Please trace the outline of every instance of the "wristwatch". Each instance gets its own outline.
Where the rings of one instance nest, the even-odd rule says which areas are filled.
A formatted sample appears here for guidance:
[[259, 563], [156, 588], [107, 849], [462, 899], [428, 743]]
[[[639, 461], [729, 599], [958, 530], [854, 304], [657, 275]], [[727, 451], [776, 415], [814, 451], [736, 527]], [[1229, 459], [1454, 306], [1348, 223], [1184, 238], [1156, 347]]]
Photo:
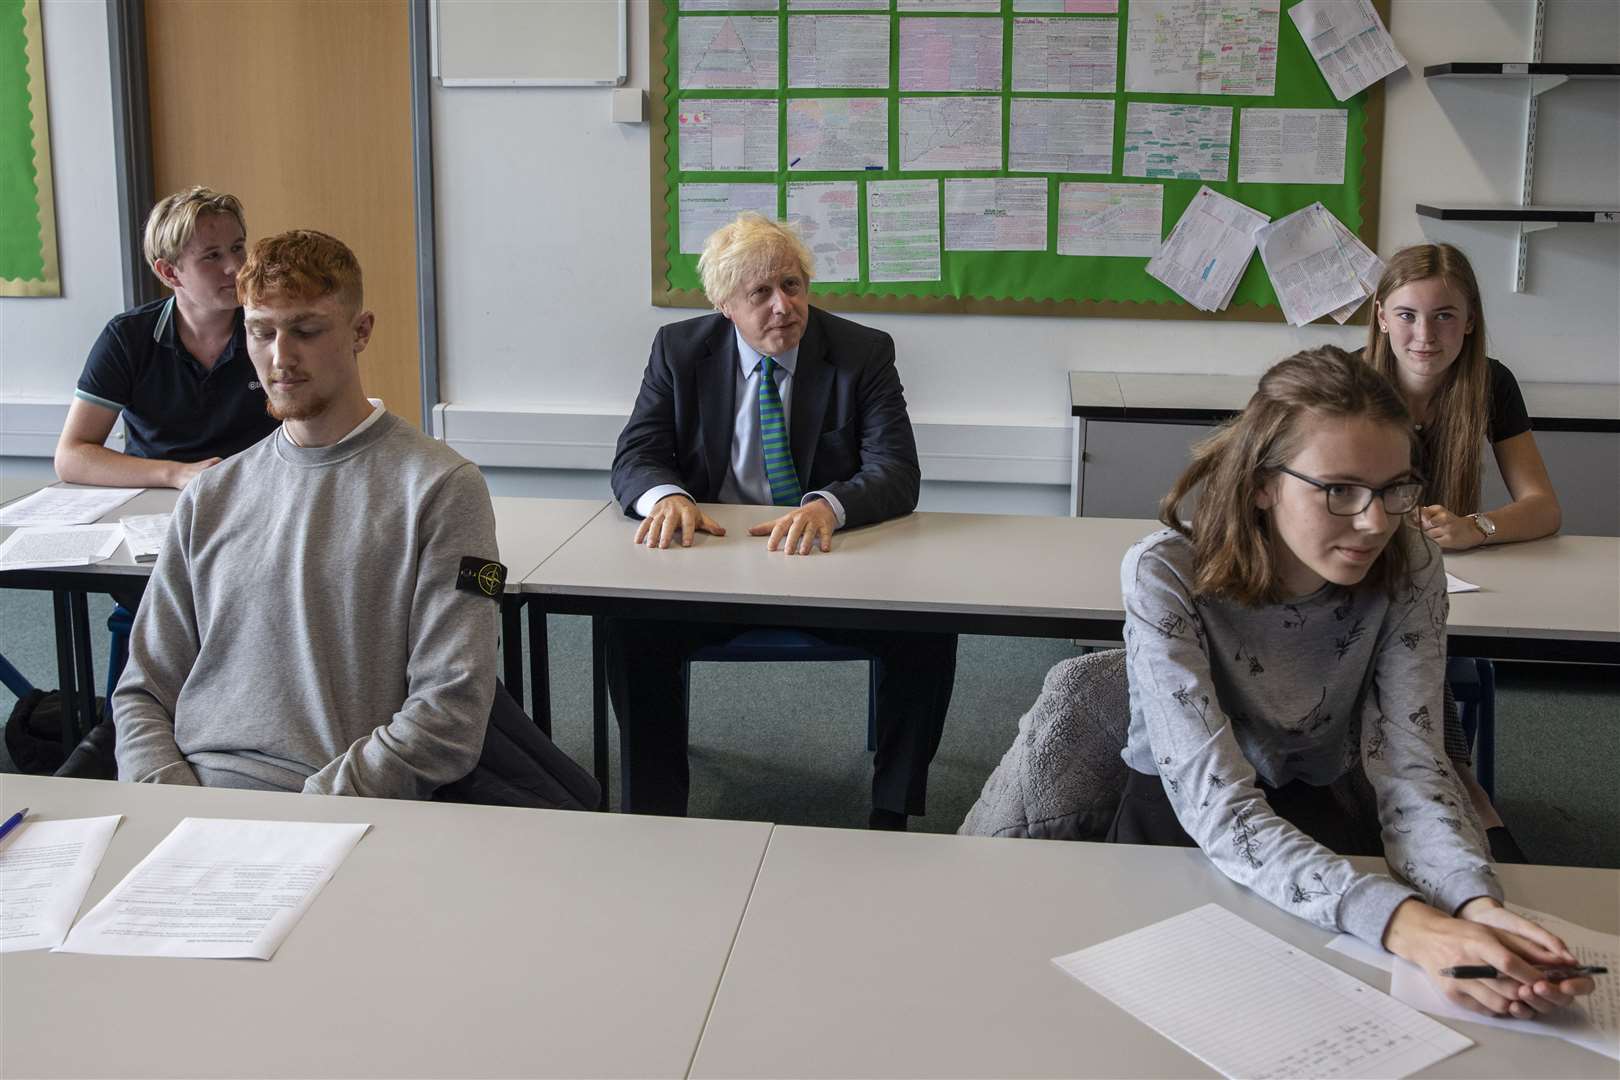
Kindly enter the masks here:
[[1485, 513], [1475, 513], [1469, 517], [1484, 536], [1486, 542], [1492, 539], [1497, 531], [1497, 526]]

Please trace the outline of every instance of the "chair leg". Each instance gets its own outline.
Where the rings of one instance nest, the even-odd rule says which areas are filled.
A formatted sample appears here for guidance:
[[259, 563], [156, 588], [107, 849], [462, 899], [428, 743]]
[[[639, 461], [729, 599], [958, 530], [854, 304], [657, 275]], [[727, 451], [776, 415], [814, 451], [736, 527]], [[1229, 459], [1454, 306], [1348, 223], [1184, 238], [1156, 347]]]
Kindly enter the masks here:
[[1473, 707], [1475, 732], [1474, 744], [1477, 780], [1489, 797], [1495, 801], [1494, 782], [1494, 664], [1490, 659], [1481, 658], [1476, 661], [1479, 674], [1480, 690], [1480, 701]]
[[109, 616], [107, 626], [111, 634], [107, 680], [106, 685], [110, 711], [110, 699], [117, 686], [128, 657], [129, 640], [133, 619], [132, 613], [122, 605], [117, 605]]
[[876, 724], [876, 717], [878, 666], [879, 661], [874, 658], [868, 661], [869, 675], [869, 685], [867, 719], [867, 752], [875, 752], [877, 739]]
[[594, 615], [591, 619], [592, 665], [593, 761], [595, 777], [600, 787], [601, 797], [598, 810], [607, 811], [610, 805], [609, 749], [608, 736], [608, 698], [605, 677], [605, 637], [602, 617]]

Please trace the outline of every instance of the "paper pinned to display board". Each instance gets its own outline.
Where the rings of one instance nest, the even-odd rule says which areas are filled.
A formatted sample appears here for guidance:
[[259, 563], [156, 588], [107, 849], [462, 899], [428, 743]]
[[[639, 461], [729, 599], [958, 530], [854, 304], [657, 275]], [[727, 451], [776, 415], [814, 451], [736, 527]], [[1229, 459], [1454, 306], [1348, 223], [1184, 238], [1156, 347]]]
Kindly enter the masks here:
[[1256, 230], [1255, 242], [1289, 324], [1299, 327], [1365, 297], [1365, 290], [1345, 256], [1330, 224], [1332, 215], [1319, 203], [1314, 203]]
[[874, 282], [927, 280], [938, 280], [941, 270], [938, 202], [940, 193], [938, 180], [871, 181], [867, 186], [869, 279]]
[[1270, 220], [1268, 216], [1203, 186], [1147, 266], [1147, 273], [1205, 312], [1222, 310], [1228, 305], [1255, 250], [1254, 232]]
[[815, 280], [819, 282], [846, 282], [859, 280], [859, 194], [857, 181], [836, 181], [791, 183], [787, 186], [787, 214], [815, 259]]
[[1063, 255], [1117, 257], [1151, 257], [1158, 251], [1162, 237], [1163, 185], [1066, 182], [1060, 185], [1058, 253]]
[[1009, 250], [1043, 251], [1047, 248], [1048, 186], [1044, 178], [945, 179], [945, 249], [969, 251]]
[[1364, 295], [1359, 299], [1330, 313], [1330, 317], [1342, 325], [1358, 310], [1363, 302], [1374, 294], [1387, 265], [1334, 215], [1328, 211], [1329, 218], [1344, 255], [1362, 286]]
[[1059, 968], [1227, 1077], [1405, 1077], [1473, 1045], [1472, 1041], [1213, 903], [1054, 960]]
[[774, 219], [777, 205], [777, 189], [775, 183], [681, 183], [678, 189], [678, 209], [679, 249], [682, 254], [701, 254], [709, 234], [729, 223], [741, 212], [752, 211]]
[[1126, 87], [1127, 92], [1270, 96], [1274, 95], [1281, 0], [1132, 0], [1127, 10]]
[[1376, 82], [1407, 66], [1408, 62], [1395, 45], [1370, 0], [1302, 0], [1288, 12], [1336, 99], [1343, 101]]
[[1343, 183], [1346, 160], [1348, 109], [1293, 109], [1245, 108], [1240, 111], [1240, 125], [1238, 179], [1240, 183], [1278, 183], [1338, 185]]

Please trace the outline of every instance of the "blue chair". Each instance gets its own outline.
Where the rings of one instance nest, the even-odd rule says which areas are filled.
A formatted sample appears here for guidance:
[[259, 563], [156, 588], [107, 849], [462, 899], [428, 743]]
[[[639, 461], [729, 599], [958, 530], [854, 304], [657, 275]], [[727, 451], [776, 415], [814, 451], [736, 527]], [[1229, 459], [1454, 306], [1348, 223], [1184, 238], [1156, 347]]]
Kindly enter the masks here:
[[3, 655], [0, 655], [0, 682], [14, 695], [19, 699], [24, 697], [35, 688]]
[[1448, 659], [1446, 677], [1458, 706], [1459, 719], [1473, 752], [1476, 777], [1484, 791], [1494, 802], [1494, 693], [1495, 689], [1494, 662], [1484, 658], [1453, 657]]
[[691, 655], [683, 671], [683, 697], [685, 712], [690, 716], [691, 662], [746, 662], [853, 661], [865, 661], [869, 664], [867, 730], [867, 750], [876, 749], [876, 701], [879, 661], [871, 654], [861, 649], [830, 644], [807, 632], [781, 628], [751, 629], [722, 644], [701, 648]]
[[108, 619], [107, 626], [111, 634], [106, 691], [108, 713], [110, 716], [111, 699], [128, 657], [129, 639], [134, 616], [127, 608], [120, 604], [115, 606]]

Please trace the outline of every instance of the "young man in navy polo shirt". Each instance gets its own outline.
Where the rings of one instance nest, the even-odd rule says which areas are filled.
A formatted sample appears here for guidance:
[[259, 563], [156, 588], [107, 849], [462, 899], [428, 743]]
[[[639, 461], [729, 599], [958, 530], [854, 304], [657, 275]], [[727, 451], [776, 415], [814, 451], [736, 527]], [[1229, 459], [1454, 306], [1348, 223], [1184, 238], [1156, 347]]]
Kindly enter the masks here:
[[[266, 398], [249, 360], [234, 281], [245, 253], [245, 219], [238, 199], [200, 186], [165, 197], [154, 207], [145, 227], [144, 250], [152, 270], [174, 295], [112, 318], [92, 348], [80, 379], [55, 454], [55, 470], [62, 481], [106, 486], [183, 488], [200, 471], [254, 444], [278, 426], [265, 410]], [[123, 454], [103, 446], [121, 412], [125, 420], [126, 448]]]

